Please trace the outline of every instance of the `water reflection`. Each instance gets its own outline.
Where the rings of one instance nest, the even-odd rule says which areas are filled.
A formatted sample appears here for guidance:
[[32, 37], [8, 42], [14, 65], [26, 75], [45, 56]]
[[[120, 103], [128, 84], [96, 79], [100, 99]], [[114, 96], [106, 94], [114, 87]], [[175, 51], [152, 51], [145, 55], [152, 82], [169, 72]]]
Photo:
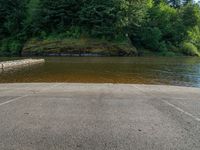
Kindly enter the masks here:
[[128, 58], [123, 57], [119, 58], [119, 57], [106, 58], [100, 57], [57, 57], [55, 58], [46, 58], [46, 63], [42, 65], [38, 65], [4, 72], [0, 74], [0, 82], [6, 83], [7, 82], [70, 82], [93, 83], [126, 83], [161, 84], [174, 85], [193, 86], [200, 87], [200, 58], [176, 57], [172, 58], [160, 57], [161, 58], [155, 57], [126, 57]]

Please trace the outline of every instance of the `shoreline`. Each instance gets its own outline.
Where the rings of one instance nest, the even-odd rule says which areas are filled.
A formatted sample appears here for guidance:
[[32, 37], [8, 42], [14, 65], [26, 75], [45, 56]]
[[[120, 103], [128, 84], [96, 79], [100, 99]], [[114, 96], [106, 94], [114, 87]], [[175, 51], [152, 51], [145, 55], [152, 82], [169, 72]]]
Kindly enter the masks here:
[[126, 86], [142, 86], [152, 88], [160, 87], [161, 88], [175, 88], [196, 89], [200, 90], [200, 87], [189, 86], [173, 85], [157, 84], [140, 84], [124, 83], [80, 83], [82, 82], [78, 83], [74, 82], [75, 83], [69, 82], [24, 82], [20, 83], [16, 82], [15, 83], [11, 83], [7, 82], [9, 83], [0, 83], [0, 87], [2, 85], [34, 85], [32, 86], [37, 85], [55, 85], [59, 84], [58, 85], [79, 86], [123, 86], [121, 87]]
[[67, 38], [63, 39], [48, 39], [40, 40], [32, 39], [30, 40], [26, 43], [25, 44], [21, 53], [22, 56], [136, 56], [137, 54], [137, 49], [131, 44], [127, 42], [113, 42], [105, 40], [100, 40], [88, 38], [81, 39], [74, 39]]

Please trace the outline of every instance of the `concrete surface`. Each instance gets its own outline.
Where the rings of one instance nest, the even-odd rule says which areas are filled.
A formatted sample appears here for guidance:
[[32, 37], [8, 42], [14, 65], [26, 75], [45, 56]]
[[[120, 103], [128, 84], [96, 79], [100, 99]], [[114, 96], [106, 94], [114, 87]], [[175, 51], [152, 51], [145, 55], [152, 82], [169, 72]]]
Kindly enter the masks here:
[[16, 60], [8, 61], [0, 62], [0, 66], [1, 72], [3, 69], [16, 68], [27, 65], [32, 65], [36, 64], [45, 63], [45, 60], [43, 59], [23, 59], [21, 60]]
[[200, 89], [196, 88], [177, 87], [169, 86], [137, 85], [97, 84], [63, 84], [59, 83], [47, 84], [37, 83], [39, 84], [0, 84], [0, 150], [200, 150]]

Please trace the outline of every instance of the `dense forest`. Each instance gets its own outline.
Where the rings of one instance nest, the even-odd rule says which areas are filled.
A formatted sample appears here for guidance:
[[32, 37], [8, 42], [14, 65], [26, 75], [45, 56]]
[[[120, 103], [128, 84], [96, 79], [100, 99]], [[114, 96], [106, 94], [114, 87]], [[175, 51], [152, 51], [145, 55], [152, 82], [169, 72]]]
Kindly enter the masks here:
[[67, 38], [74, 39], [87, 38], [119, 42], [127, 41], [133, 43], [131, 44], [139, 50], [142, 49], [165, 55], [174, 55], [178, 54], [196, 56], [200, 56], [200, 5], [190, 0], [117, 0], [0, 0], [0, 55], [7, 56], [20, 55], [25, 43], [32, 39], [43, 40], [51, 38], [54, 39], [62, 39]]

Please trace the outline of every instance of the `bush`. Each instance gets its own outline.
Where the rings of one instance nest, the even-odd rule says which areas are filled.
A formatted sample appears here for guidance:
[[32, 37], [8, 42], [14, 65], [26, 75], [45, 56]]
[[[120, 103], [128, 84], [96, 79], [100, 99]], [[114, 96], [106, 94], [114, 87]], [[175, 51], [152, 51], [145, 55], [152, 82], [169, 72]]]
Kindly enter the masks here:
[[23, 46], [22, 45], [19, 41], [15, 40], [13, 41], [12, 41], [8, 43], [9, 45], [9, 50], [11, 53], [11, 55], [20, 55], [20, 52]]
[[177, 54], [171, 51], [163, 51], [159, 54], [162, 56], [172, 57], [177, 56]]
[[77, 26], [71, 26], [73, 27], [69, 27], [71, 28], [63, 33], [59, 34], [59, 35], [61, 39], [64, 38], [68, 37], [69, 38], [73, 38], [77, 39], [80, 38], [81, 34], [81, 28]]
[[40, 34], [39, 39], [43, 39], [42, 40], [46, 38], [47, 37], [47, 33], [44, 31], [40, 32]]
[[166, 43], [163, 41], [159, 43], [159, 50], [160, 52], [167, 51]]
[[155, 27], [156, 28], [149, 28], [149, 27], [145, 29], [142, 34], [142, 43], [145, 47], [154, 51], [161, 51], [162, 48], [163, 50], [164, 44], [165, 43], [160, 42], [161, 40], [162, 34], [159, 28]]
[[16, 40], [10, 39], [5, 39], [7, 40], [2, 40], [0, 44], [0, 56], [7, 56], [20, 55], [20, 52], [23, 46], [24, 45], [20, 42]]
[[181, 49], [184, 54], [191, 56], [200, 56], [200, 53], [195, 45], [189, 42], [184, 42], [182, 45]]
[[2, 40], [0, 43], [0, 56], [8, 56], [9, 52], [8, 51], [8, 44], [7, 40]]
[[168, 42], [167, 45], [167, 50], [175, 53], [180, 53], [180, 49], [174, 45], [170, 42]]

